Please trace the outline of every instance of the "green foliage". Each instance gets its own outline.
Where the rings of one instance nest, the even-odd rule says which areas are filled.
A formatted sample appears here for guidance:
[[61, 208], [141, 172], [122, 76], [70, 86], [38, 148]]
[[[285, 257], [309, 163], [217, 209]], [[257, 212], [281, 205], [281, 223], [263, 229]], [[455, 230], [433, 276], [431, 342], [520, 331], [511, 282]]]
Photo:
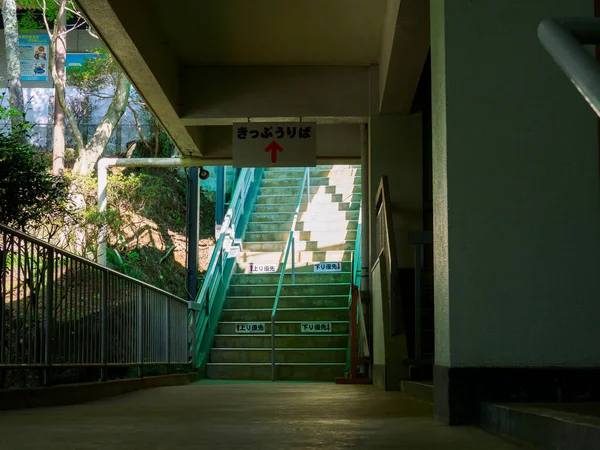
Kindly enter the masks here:
[[105, 48], [93, 49], [92, 53], [97, 55], [97, 57], [85, 59], [81, 66], [77, 67], [67, 68], [67, 86], [77, 89], [85, 94], [93, 96], [98, 96], [103, 89], [116, 86], [116, 79], [118, 74], [121, 70], [109, 51]]
[[[64, 177], [55, 176], [49, 173], [46, 160], [27, 140], [31, 125], [25, 122], [16, 125], [9, 131], [0, 133], [0, 222], [12, 226], [22, 229], [29, 225], [48, 221], [60, 214], [67, 214], [68, 206], [68, 183]], [[22, 114], [8, 108], [0, 108], [0, 120], [4, 120], [17, 114]]]
[[[42, 0], [19, 0], [17, 3], [20, 10], [18, 22], [19, 30], [27, 31], [40, 30], [45, 30], [45, 26], [42, 14], [45, 14], [47, 20], [50, 24], [54, 22], [58, 14], [58, 3], [54, 0], [47, 0], [45, 12], [44, 9]], [[75, 9], [73, 1], [67, 1], [67, 7], [74, 10]], [[67, 10], [67, 19], [73, 18], [73, 14]]]

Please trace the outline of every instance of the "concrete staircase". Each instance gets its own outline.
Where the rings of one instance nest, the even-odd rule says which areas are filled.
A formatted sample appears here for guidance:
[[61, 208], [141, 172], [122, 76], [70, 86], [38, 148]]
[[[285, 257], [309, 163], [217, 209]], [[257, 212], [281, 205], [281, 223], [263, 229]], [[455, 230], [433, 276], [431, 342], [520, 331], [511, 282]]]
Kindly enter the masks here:
[[[353, 166], [321, 166], [311, 169], [311, 204], [306, 204], [306, 190], [304, 193], [295, 236], [296, 283], [292, 285], [291, 272], [291, 256], [288, 262], [275, 323], [276, 380], [332, 381], [336, 377], [344, 375], [348, 343], [349, 323], [348, 304], [351, 286], [351, 263], [360, 211], [360, 168]], [[271, 315], [280, 276], [285, 247], [290, 231], [305, 169], [267, 169], [265, 173], [252, 217], [243, 240], [243, 250], [238, 257], [237, 272], [233, 275], [218, 331], [207, 368], [207, 377], [217, 379], [271, 380]], [[315, 272], [316, 263], [339, 263], [340, 272]], [[277, 267], [276, 272], [270, 273], [256, 272], [256, 264], [265, 264]]]

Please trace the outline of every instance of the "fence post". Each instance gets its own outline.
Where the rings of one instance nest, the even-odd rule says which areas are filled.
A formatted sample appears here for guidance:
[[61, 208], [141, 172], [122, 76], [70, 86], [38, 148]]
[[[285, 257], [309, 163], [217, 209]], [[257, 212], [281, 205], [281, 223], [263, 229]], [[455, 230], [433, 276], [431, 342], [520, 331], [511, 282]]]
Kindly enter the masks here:
[[51, 385], [51, 378], [52, 350], [53, 322], [53, 312], [54, 308], [53, 304], [54, 282], [54, 271], [55, 267], [54, 260], [54, 249], [47, 247], [48, 257], [46, 288], [46, 316], [45, 339], [45, 348], [44, 359], [45, 367], [43, 373], [43, 383], [45, 387]]
[[[191, 345], [191, 358], [192, 370], [196, 370], [196, 366], [197, 334], [197, 324], [199, 315], [198, 311], [191, 309], [192, 316], [191, 327], [188, 327], [188, 345], [192, 344]], [[191, 334], [191, 340], [189, 335]]]
[[101, 372], [101, 381], [107, 381], [107, 365], [108, 359], [107, 350], [107, 311], [108, 279], [108, 272], [104, 270], [102, 271], [101, 286], [101, 365], [102, 363]]
[[166, 361], [168, 365], [171, 362], [170, 343], [171, 326], [170, 325], [171, 319], [170, 321], [171, 315], [171, 299], [167, 297], [166, 314], [166, 337], [165, 341], [166, 351]]
[[142, 286], [138, 286], [138, 325], [137, 329], [138, 335], [138, 377], [141, 378], [143, 377], [144, 347], [144, 306], [143, 290]]

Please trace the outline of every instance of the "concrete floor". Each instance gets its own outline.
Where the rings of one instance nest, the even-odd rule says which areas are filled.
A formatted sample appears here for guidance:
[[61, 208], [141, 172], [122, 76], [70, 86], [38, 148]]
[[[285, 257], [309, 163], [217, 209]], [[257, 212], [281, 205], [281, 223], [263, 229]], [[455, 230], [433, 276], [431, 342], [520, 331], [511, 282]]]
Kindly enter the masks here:
[[151, 389], [96, 402], [72, 406], [0, 412], [0, 450], [35, 449], [265, 449], [407, 449], [508, 450], [520, 447], [472, 427], [448, 427], [431, 419], [430, 405], [411, 400], [399, 393], [385, 393], [371, 386], [352, 386], [306, 383], [272, 383], [200, 382], [192, 385]]

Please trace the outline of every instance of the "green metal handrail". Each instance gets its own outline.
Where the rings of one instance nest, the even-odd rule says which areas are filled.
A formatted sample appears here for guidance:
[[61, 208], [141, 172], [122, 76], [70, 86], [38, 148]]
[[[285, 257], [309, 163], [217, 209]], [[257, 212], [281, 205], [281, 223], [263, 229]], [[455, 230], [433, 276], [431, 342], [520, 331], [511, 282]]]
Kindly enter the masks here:
[[299, 193], [297, 203], [291, 228], [286, 245], [284, 257], [277, 290], [271, 316], [271, 378], [274, 382], [276, 377], [275, 370], [276, 365], [275, 358], [275, 321], [277, 310], [286, 270], [288, 258], [291, 250], [292, 254], [292, 284], [295, 284], [295, 269], [294, 265], [295, 242], [294, 235], [302, 200], [303, 193], [305, 186], [308, 186], [307, 195], [307, 209], [310, 202], [310, 169], [306, 168]]
[[245, 211], [245, 205], [250, 189], [258, 182], [256, 169], [250, 168], [241, 171], [228, 209], [222, 224], [217, 233], [217, 240], [205, 277], [202, 287], [190, 309], [196, 313], [191, 316], [192, 327], [195, 331], [192, 352], [194, 363], [207, 328], [212, 307], [220, 287], [224, 279], [225, 268], [227, 261], [227, 256], [236, 236], [236, 230]]

